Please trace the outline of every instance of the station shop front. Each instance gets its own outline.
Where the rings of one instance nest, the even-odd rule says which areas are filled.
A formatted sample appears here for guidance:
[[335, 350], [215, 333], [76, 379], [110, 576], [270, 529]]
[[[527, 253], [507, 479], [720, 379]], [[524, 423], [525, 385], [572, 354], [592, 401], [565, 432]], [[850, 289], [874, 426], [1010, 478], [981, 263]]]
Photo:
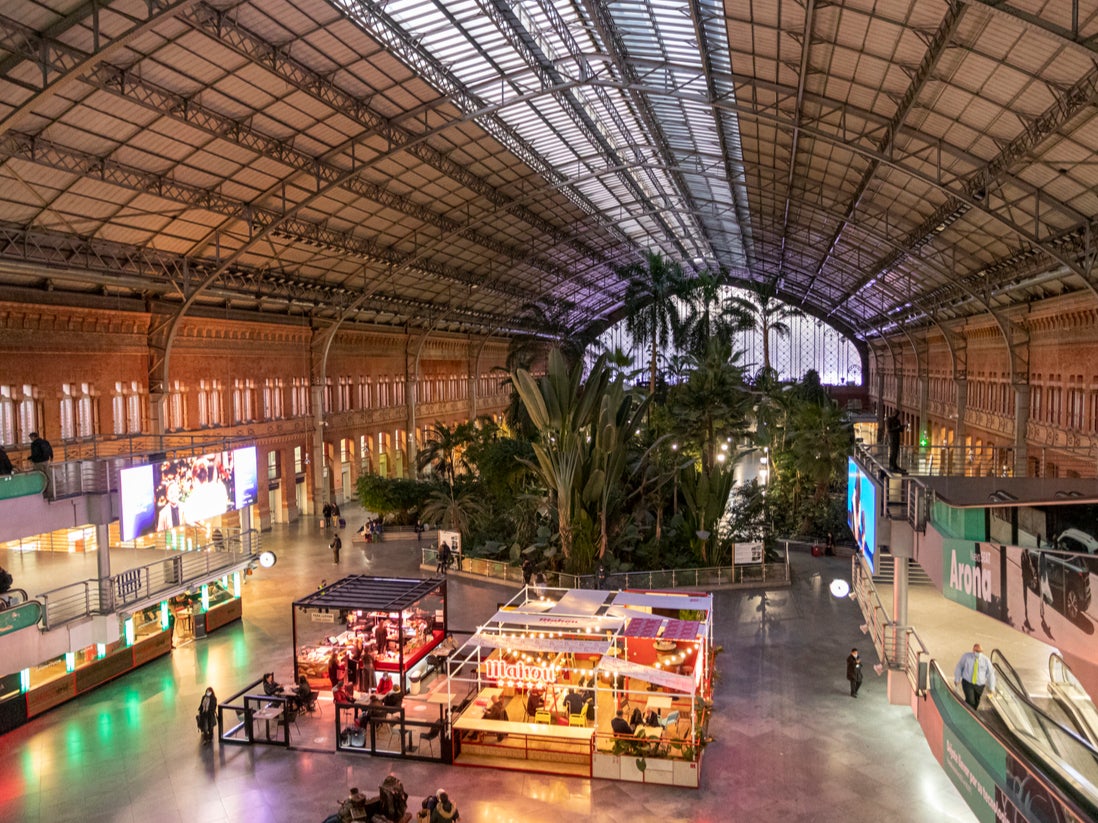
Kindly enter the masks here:
[[[449, 658], [446, 689], [450, 700], [452, 751], [455, 764], [697, 787], [712, 702], [712, 599], [711, 595], [629, 591], [621, 592], [526, 588], [488, 620]], [[619, 710], [631, 733], [611, 728]]]
[[[121, 470], [120, 506], [124, 516], [108, 524], [77, 526], [14, 539], [0, 545], [9, 558], [40, 552], [70, 554], [74, 578], [59, 584], [44, 573], [36, 581], [33, 568], [52, 569], [55, 564], [35, 563], [15, 583], [33, 600], [0, 612], [0, 733], [97, 686], [241, 618], [241, 593], [245, 576], [256, 557], [258, 537], [250, 527], [255, 497], [254, 446], [225, 452], [179, 458]], [[185, 518], [168, 517], [169, 501], [160, 486], [174, 482], [189, 493], [169, 496], [190, 505]], [[27, 622], [17, 619], [20, 612], [33, 610], [36, 616]], [[131, 472], [143, 481], [137, 484], [127, 477]], [[78, 561], [91, 554], [95, 562]]]

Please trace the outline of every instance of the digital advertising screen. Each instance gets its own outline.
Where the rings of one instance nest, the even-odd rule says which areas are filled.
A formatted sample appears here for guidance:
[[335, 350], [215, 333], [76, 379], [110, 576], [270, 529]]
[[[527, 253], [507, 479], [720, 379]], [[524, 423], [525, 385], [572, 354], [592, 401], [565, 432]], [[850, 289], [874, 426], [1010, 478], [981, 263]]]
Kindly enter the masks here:
[[234, 501], [236, 509], [241, 509], [256, 503], [258, 499], [258, 478], [256, 450], [255, 446], [233, 450], [233, 469]]
[[129, 541], [155, 530], [157, 510], [152, 465], [143, 465], [121, 470], [120, 475], [120, 536], [123, 541]]
[[879, 508], [878, 486], [857, 464], [853, 458], [848, 458], [848, 523], [858, 548], [864, 556], [872, 572], [876, 574], [877, 544], [877, 519]]
[[125, 469], [120, 472], [120, 528], [122, 540], [132, 540], [149, 533], [165, 531], [179, 526], [194, 525], [228, 512], [255, 504], [258, 496], [258, 478], [256, 448], [249, 447], [200, 455], [166, 459], [158, 463]]

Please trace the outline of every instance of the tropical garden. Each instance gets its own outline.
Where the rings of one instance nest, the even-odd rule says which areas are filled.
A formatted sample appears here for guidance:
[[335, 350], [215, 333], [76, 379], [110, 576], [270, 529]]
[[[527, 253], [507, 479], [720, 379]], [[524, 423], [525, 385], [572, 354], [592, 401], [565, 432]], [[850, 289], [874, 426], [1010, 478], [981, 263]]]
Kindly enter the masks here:
[[[526, 556], [542, 567], [586, 575], [601, 566], [608, 571], [730, 564], [735, 542], [760, 541], [771, 551], [778, 537], [844, 534], [846, 457], [853, 446], [851, 426], [812, 370], [795, 382], [779, 380], [770, 358], [771, 344], [787, 335], [798, 310], [777, 300], [773, 288], [758, 284], [742, 295], [732, 294], [719, 274], [685, 277], [680, 266], [657, 254], [649, 254], [644, 263], [623, 269], [628, 333], [647, 358], [640, 364], [618, 350], [592, 354], [594, 342], [568, 332], [560, 306], [529, 306], [549, 332], [515, 339], [502, 378], [511, 388], [511, 402], [502, 424], [484, 418], [454, 426], [434, 425], [417, 451], [418, 480], [360, 477], [357, 491], [364, 507], [399, 522], [421, 521], [461, 532], [466, 553], [518, 562]], [[737, 332], [756, 329], [763, 343], [762, 364], [748, 366], [733, 344]], [[747, 457], [765, 468], [757, 480], [736, 484], [734, 466]]]

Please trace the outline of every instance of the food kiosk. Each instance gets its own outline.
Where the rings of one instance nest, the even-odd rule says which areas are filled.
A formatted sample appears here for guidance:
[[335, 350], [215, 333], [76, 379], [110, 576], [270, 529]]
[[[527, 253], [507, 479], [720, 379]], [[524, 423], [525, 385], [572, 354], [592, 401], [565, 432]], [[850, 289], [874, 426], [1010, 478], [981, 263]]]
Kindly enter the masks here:
[[334, 654], [337, 662], [354, 652], [370, 665], [363, 667], [372, 681], [357, 684], [360, 690], [372, 689], [383, 672], [388, 672], [405, 692], [415, 693], [431, 652], [442, 643], [447, 633], [446, 582], [444, 578], [410, 579], [352, 575], [325, 586], [292, 604], [295, 680], [304, 673], [314, 689], [329, 688], [329, 665]]
[[[712, 681], [712, 595], [633, 591], [624, 592], [527, 588], [493, 615], [448, 659], [447, 688], [453, 708], [450, 717], [455, 763], [696, 787], [711, 705]], [[632, 730], [628, 736], [610, 727], [619, 709]]]

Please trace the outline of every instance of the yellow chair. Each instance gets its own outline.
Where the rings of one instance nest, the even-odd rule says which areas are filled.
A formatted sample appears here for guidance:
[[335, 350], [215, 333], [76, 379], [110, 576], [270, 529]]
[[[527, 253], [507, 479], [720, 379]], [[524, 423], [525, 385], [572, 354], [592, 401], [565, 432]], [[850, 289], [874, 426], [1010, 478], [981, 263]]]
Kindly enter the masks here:
[[588, 699], [584, 704], [579, 713], [569, 714], [569, 727], [586, 727], [587, 723], [587, 712], [592, 702]]
[[551, 712], [547, 709], [538, 709], [535, 714], [534, 722], [539, 723], [552, 724], [552, 719]]

